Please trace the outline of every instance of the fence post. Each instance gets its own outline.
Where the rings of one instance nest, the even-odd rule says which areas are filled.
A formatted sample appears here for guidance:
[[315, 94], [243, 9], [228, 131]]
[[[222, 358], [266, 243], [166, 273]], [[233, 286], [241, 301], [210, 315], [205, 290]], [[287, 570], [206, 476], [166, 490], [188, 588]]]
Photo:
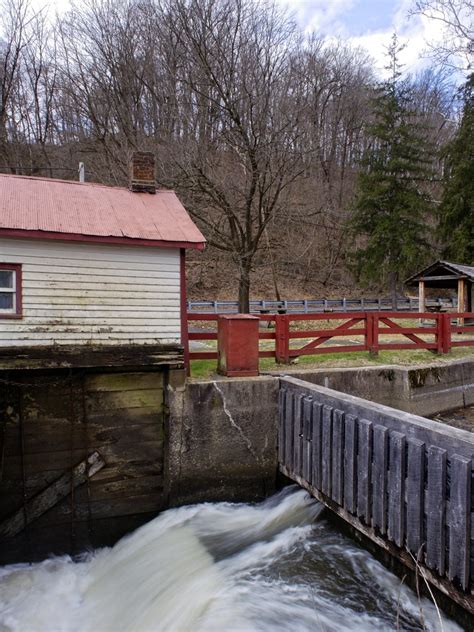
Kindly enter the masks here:
[[445, 325], [444, 321], [443, 314], [439, 314], [436, 319], [436, 338], [437, 348], [436, 352], [438, 355], [444, 353], [444, 345], [445, 329]]
[[370, 351], [370, 356], [378, 356], [379, 350], [379, 313], [373, 313], [371, 318], [372, 336], [372, 347]]
[[368, 351], [372, 355], [373, 341], [373, 314], [366, 312], [365, 317], [365, 343]]
[[445, 354], [449, 353], [451, 350], [451, 315], [448, 313], [441, 314], [439, 325], [439, 330], [441, 333], [441, 352]]
[[289, 351], [289, 315], [275, 315], [275, 358], [277, 363], [281, 363], [288, 364], [290, 360]]

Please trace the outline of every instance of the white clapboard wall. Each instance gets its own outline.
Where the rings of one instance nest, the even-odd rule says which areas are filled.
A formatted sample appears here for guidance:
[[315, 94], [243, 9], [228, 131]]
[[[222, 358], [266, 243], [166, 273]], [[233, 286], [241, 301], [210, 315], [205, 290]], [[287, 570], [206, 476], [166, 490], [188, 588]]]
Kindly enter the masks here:
[[23, 287], [23, 317], [17, 320], [0, 318], [0, 346], [66, 344], [153, 344], [179, 341], [181, 336], [180, 313], [180, 257], [178, 249], [78, 243], [35, 239], [0, 239], [0, 263], [22, 263]]

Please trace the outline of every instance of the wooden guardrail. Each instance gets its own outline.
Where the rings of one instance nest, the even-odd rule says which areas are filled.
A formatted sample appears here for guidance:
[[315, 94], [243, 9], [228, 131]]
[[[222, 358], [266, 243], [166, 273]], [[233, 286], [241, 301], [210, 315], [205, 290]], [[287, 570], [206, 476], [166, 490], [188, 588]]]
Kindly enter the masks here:
[[[474, 318], [474, 312], [452, 313], [419, 313], [401, 314], [397, 312], [376, 313], [372, 312], [338, 313], [334, 312], [325, 314], [269, 314], [259, 316], [260, 320], [268, 324], [270, 328], [260, 329], [259, 336], [261, 342], [259, 356], [274, 358], [279, 363], [289, 363], [292, 359], [305, 355], [365, 351], [376, 355], [381, 350], [395, 350], [426, 349], [440, 354], [450, 352], [453, 347], [474, 346], [474, 324], [469, 324]], [[220, 315], [210, 314], [188, 314], [189, 334], [189, 341], [217, 341], [217, 322]], [[217, 359], [217, 349], [194, 349], [190, 348], [190, 359]], [[194, 323], [215, 323], [214, 329], [196, 328]], [[333, 327], [322, 327], [317, 324], [325, 322], [338, 321]], [[317, 323], [310, 329], [303, 328], [304, 323]]]
[[[380, 298], [370, 298], [350, 299], [346, 298], [334, 299], [308, 299], [286, 300], [279, 301], [275, 300], [256, 300], [250, 301], [250, 313], [255, 314], [278, 313], [346, 312], [359, 311], [393, 311], [392, 299]], [[194, 301], [188, 300], [187, 305], [187, 311], [191, 313], [227, 314], [238, 313], [238, 301], [220, 301], [214, 300]], [[425, 300], [426, 309], [440, 310], [445, 309], [455, 309], [457, 304], [455, 298], [435, 298]], [[419, 307], [419, 302], [417, 298], [407, 298], [405, 299], [398, 299], [396, 311], [417, 311]]]
[[291, 378], [281, 378], [280, 383], [278, 448], [280, 468], [285, 475], [302, 486], [352, 526], [412, 569], [418, 568], [430, 582], [474, 615], [474, 528], [473, 482], [474, 434], [342, 393]]

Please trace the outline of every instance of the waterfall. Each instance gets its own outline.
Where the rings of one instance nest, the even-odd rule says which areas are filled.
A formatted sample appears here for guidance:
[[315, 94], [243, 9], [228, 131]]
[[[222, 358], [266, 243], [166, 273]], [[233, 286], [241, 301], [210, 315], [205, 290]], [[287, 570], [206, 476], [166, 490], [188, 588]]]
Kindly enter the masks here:
[[[372, 632], [383, 630], [440, 630], [435, 608], [428, 602], [422, 601], [366, 552], [337, 531], [319, 516], [322, 507], [304, 491], [291, 487], [260, 504], [208, 503], [168, 510], [120, 541], [113, 547], [95, 551], [79, 560], [63, 557], [53, 558], [37, 564], [8, 566], [0, 569], [0, 632], [256, 632], [334, 630]], [[445, 632], [461, 629], [446, 619], [443, 623]]]

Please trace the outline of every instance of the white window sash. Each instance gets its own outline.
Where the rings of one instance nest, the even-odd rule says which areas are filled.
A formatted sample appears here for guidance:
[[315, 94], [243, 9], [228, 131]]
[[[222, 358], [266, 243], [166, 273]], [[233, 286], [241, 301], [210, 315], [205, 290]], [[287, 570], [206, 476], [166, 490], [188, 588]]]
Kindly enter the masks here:
[[0, 268], [0, 271], [6, 271], [12, 273], [13, 283], [12, 282], [13, 287], [0, 287], [0, 293], [9, 293], [13, 294], [12, 308], [0, 308], [0, 314], [7, 314], [16, 313], [17, 303], [17, 298], [16, 294], [17, 290], [17, 275], [16, 270], [4, 269]]

